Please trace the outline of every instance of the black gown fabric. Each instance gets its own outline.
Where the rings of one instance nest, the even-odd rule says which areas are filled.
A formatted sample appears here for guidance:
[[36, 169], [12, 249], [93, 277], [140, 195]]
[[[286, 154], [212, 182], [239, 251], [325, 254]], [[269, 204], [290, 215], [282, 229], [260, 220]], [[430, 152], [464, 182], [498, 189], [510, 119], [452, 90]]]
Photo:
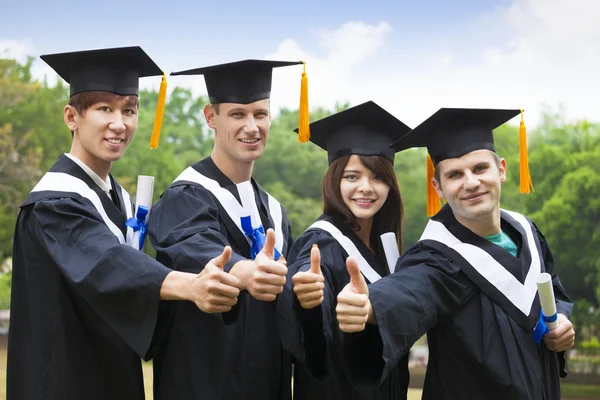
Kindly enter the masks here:
[[[536, 295], [529, 315], [519, 314], [502, 298], [501, 294], [481, 281], [456, 253], [429, 240], [422, 240], [406, 252], [398, 261], [395, 273], [371, 285], [369, 294], [379, 329], [344, 335], [345, 361], [355, 385], [361, 387], [377, 385], [389, 372], [390, 368], [407, 352], [415, 341], [426, 333], [430, 352], [422, 399], [466, 399], [556, 400], [560, 398], [559, 376], [566, 376], [564, 353], [551, 352], [543, 343], [537, 344], [531, 336], [540, 309], [539, 300]], [[433, 219], [441, 223], [463, 242], [478, 246], [499, 262], [522, 284], [525, 280], [531, 258], [522, 226], [503, 211], [501, 221], [502, 228], [519, 247], [517, 257], [471, 232], [456, 221], [447, 204]], [[554, 261], [545, 239], [534, 224], [527, 220], [533, 232], [541, 263], [541, 271], [552, 274]], [[553, 284], [558, 312], [570, 316], [572, 304], [557, 276], [553, 273]], [[358, 349], [379, 343], [383, 349], [377, 362], [369, 364], [355, 356]]]
[[[404, 355], [391, 369], [388, 375], [375, 389], [355, 390], [344, 371], [342, 337], [335, 315], [338, 294], [350, 280], [346, 267], [347, 252], [328, 232], [318, 229], [309, 229], [297, 239], [290, 253], [290, 263], [285, 291], [279, 298], [278, 310], [280, 315], [281, 331], [285, 346], [293, 355], [296, 361], [294, 376], [294, 400], [328, 399], [351, 400], [375, 400], [406, 399], [409, 379], [408, 362], [408, 354]], [[324, 300], [320, 306], [307, 311], [301, 307], [293, 291], [292, 275], [300, 271], [310, 270], [310, 253], [313, 244], [318, 244], [321, 256], [321, 269], [325, 279]], [[389, 275], [388, 268], [369, 250], [358, 236], [338, 217], [323, 215], [317, 220], [330, 222], [353, 243], [372, 268], [381, 276]], [[367, 346], [361, 347], [359, 359], [376, 363], [381, 354], [381, 345], [375, 342], [375, 349]]]
[[[265, 302], [254, 299], [247, 291], [242, 291], [233, 310], [223, 314], [205, 314], [192, 304], [180, 302], [164, 303], [159, 317], [160, 347], [154, 362], [155, 399], [199, 399], [203, 400], [240, 399], [288, 399], [291, 395], [291, 357], [283, 350], [276, 322], [276, 302]], [[149, 223], [150, 241], [157, 250], [157, 259], [170, 268], [182, 271], [199, 273], [207, 262], [221, 253], [225, 245], [230, 245], [233, 251], [231, 261], [224, 267], [227, 272], [238, 261], [250, 258], [250, 244], [211, 192], [197, 183], [179, 181], [172, 184], [153, 207]], [[210, 156], [191, 167], [205, 176], [216, 181], [240, 200], [236, 185], [218, 169]], [[259, 212], [265, 230], [274, 226], [269, 211], [267, 194], [256, 182], [252, 181]], [[282, 206], [282, 222], [284, 241], [282, 253], [285, 257], [293, 241], [290, 225]]]
[[[145, 357], [150, 349], [159, 307], [160, 287], [169, 270], [152, 258], [119, 241], [90, 201], [78, 193], [47, 190], [32, 192], [21, 206], [14, 237], [11, 311], [8, 346], [7, 399], [18, 400], [145, 399], [140, 357]], [[62, 155], [48, 172], [63, 173], [79, 179], [97, 194], [110, 220], [125, 233], [125, 214], [120, 211], [131, 205], [124, 203], [119, 184], [111, 177], [118, 204], [114, 203], [75, 162]]]

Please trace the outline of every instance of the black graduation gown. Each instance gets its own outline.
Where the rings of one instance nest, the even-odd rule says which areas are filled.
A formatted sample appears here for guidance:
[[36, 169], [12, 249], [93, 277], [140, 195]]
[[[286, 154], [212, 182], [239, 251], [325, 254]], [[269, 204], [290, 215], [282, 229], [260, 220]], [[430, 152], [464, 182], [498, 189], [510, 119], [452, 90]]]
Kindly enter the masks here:
[[[14, 237], [11, 312], [8, 343], [7, 398], [11, 400], [33, 400], [54, 399], [66, 400], [145, 399], [140, 358], [149, 350], [159, 309], [160, 287], [169, 270], [150, 257], [119, 241], [89, 200], [74, 192], [69, 193], [45, 190], [32, 192], [21, 206]], [[125, 217], [111, 200], [77, 164], [63, 154], [49, 172], [65, 173], [81, 180], [98, 195], [108, 216], [124, 232]], [[111, 178], [121, 210], [125, 208], [119, 185]]]
[[[228, 313], [207, 314], [197, 309], [195, 305], [178, 302], [164, 303], [159, 320], [162, 339], [160, 349], [154, 360], [155, 399], [219, 399], [286, 399], [290, 397], [291, 363], [289, 355], [283, 352], [276, 323], [276, 302], [257, 301], [246, 291], [242, 291], [233, 310]], [[151, 243], [157, 249], [157, 259], [175, 270], [199, 273], [208, 261], [220, 254], [226, 245], [231, 245], [233, 252], [230, 262], [224, 267], [227, 272], [238, 261], [250, 258], [250, 247], [247, 240], [212, 194], [205, 188], [194, 182], [175, 182], [163, 194], [161, 198], [154, 206], [150, 215], [149, 227]], [[217, 167], [209, 156], [192, 167], [203, 175], [218, 182], [220, 186], [228, 190], [240, 201], [237, 187]], [[264, 230], [274, 226], [269, 214], [267, 194], [256, 182], [252, 181]], [[290, 226], [283, 208], [282, 223], [285, 241], [282, 254], [286, 255], [293, 241]]]
[[[342, 343], [342, 333], [339, 329], [335, 314], [337, 295], [350, 280], [346, 267], [347, 252], [329, 233], [319, 229], [309, 229], [297, 239], [290, 253], [290, 263], [285, 292], [279, 299], [280, 324], [285, 347], [291, 351], [296, 361], [294, 373], [294, 400], [334, 399], [345, 400], [406, 399], [409, 379], [408, 362], [408, 354], [401, 358], [377, 389], [355, 390], [343, 370]], [[321, 254], [321, 269], [325, 279], [324, 300], [321, 306], [308, 310], [302, 308], [293, 291], [292, 276], [299, 271], [306, 271], [310, 269], [310, 252], [313, 244], [317, 244]], [[338, 217], [323, 215], [317, 220], [330, 222], [349, 238], [372, 268], [381, 276], [389, 275], [388, 268], [380, 263], [374, 254], [367, 248], [359, 237]], [[361, 349], [360, 359], [377, 359], [381, 353], [381, 344], [374, 349], [366, 346]]]
[[[517, 311], [501, 292], [485, 282], [450, 249], [438, 245], [429, 240], [421, 240], [399, 259], [395, 273], [371, 285], [369, 294], [378, 324], [378, 330], [344, 335], [347, 365], [356, 385], [372, 386], [383, 378], [398, 358], [405, 354], [416, 340], [426, 332], [430, 351], [429, 360], [423, 392], [423, 399], [471, 399], [552, 400], [560, 398], [559, 375], [564, 377], [564, 353], [551, 352], [543, 343], [537, 345], [531, 335], [540, 310], [539, 300], [536, 294], [528, 316]], [[503, 266], [522, 284], [525, 280], [532, 257], [523, 228], [502, 210], [501, 228], [514, 240], [519, 249], [516, 258], [501, 248], [476, 235], [457, 222], [449, 207], [445, 206], [433, 219], [444, 224], [447, 229], [463, 242], [475, 245], [489, 254]], [[552, 274], [554, 263], [549, 247], [533, 223], [526, 219], [531, 226], [541, 263], [541, 270]], [[553, 274], [553, 282], [558, 312], [569, 316], [572, 310], [572, 303], [557, 277]], [[381, 343], [384, 348], [377, 363], [365, 364], [355, 353], [368, 343]]]

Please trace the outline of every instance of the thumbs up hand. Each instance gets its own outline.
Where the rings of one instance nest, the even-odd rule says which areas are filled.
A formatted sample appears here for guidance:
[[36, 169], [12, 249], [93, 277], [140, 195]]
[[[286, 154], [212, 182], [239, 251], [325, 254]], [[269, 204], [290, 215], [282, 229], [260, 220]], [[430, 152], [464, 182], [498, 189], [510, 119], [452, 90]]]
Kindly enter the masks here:
[[311, 309], [321, 304], [324, 298], [324, 278], [321, 271], [320, 258], [320, 252], [317, 244], [312, 245], [310, 257], [310, 270], [303, 272], [298, 272], [291, 278], [294, 286], [294, 292], [302, 307], [306, 309]]
[[240, 282], [236, 277], [222, 270], [231, 257], [232, 252], [231, 247], [226, 246], [221, 254], [207, 263], [203, 270], [192, 279], [190, 288], [191, 298], [200, 310], [208, 313], [225, 312], [229, 311], [236, 304], [239, 293]]
[[255, 259], [257, 259], [260, 257], [265, 259], [274, 260], [275, 249], [276, 239], [275, 233], [273, 229], [269, 228], [267, 231], [264, 245], [262, 249]]
[[346, 262], [348, 272], [350, 276], [350, 281], [338, 295], [336, 309], [337, 317], [340, 329], [344, 332], [359, 332], [364, 330], [367, 322], [373, 315], [371, 304], [368, 295], [368, 287], [365, 280], [355, 259], [348, 257]]
[[[265, 301], [274, 301], [278, 295], [283, 291], [283, 287], [286, 281], [287, 267], [283, 264], [274, 260], [274, 251], [276, 239], [273, 229], [267, 229], [265, 244], [263, 248], [257, 255], [254, 261], [250, 260], [242, 266], [244, 272], [241, 272], [243, 285], [255, 299]], [[236, 268], [236, 276], [238, 273], [239, 269]]]

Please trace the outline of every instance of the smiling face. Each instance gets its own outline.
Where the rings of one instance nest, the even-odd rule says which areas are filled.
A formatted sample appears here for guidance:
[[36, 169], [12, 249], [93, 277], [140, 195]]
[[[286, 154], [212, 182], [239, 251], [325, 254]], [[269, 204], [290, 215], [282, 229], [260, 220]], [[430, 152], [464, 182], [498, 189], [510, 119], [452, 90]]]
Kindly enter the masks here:
[[205, 108], [205, 114], [208, 126], [215, 130], [215, 141], [214, 150], [218, 158], [227, 160], [230, 164], [251, 163], [259, 158], [265, 149], [269, 133], [271, 118], [269, 108], [269, 100], [265, 99], [248, 104], [222, 103], [218, 105], [218, 110], [209, 104]]
[[345, 166], [340, 184], [340, 191], [342, 199], [344, 203], [356, 218], [359, 225], [362, 220], [372, 220], [376, 213], [381, 209], [387, 198], [390, 188], [380, 177], [376, 175], [362, 164], [358, 155], [352, 155]]
[[64, 121], [73, 133], [73, 139], [71, 153], [102, 176], [97, 169], [108, 171], [112, 162], [120, 159], [130, 144], [137, 128], [138, 118], [138, 96], [122, 96], [101, 91], [100, 101], [93, 102], [89, 107], [83, 108], [79, 112], [76, 106], [68, 105], [64, 107]]
[[483, 221], [492, 221], [499, 218], [500, 210], [501, 185], [506, 179], [506, 163], [504, 159], [499, 159], [491, 150], [476, 150], [457, 158], [447, 159], [439, 162], [436, 168], [439, 168], [439, 182], [433, 179], [433, 185], [439, 196], [445, 198], [458, 221], [468, 228]]

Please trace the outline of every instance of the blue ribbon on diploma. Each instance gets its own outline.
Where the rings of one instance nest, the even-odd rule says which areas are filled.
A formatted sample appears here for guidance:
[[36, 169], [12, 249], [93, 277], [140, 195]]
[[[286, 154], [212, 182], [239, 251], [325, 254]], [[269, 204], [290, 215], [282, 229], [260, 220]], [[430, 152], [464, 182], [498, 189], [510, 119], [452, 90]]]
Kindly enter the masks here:
[[[241, 224], [245, 235], [250, 238], [251, 242], [251, 258], [255, 259], [256, 255], [261, 251], [264, 246], [266, 239], [265, 232], [262, 225], [257, 228], [252, 228], [251, 217], [246, 215], [245, 217], [241, 217]], [[275, 260], [279, 259], [281, 255], [275, 247], [274, 252], [274, 258]]]
[[542, 339], [545, 334], [549, 333], [549, 330], [545, 322], [553, 322], [557, 320], [557, 312], [553, 315], [548, 317], [544, 316], [540, 309], [540, 316], [537, 323], [533, 333], [533, 337], [536, 343], [540, 343]]
[[139, 240], [139, 249], [142, 251], [148, 226], [146, 222], [146, 218], [149, 212], [149, 208], [145, 206], [140, 205], [138, 208], [137, 213], [135, 218], [131, 218], [126, 221], [125, 225], [132, 228], [134, 232], [140, 231]]

